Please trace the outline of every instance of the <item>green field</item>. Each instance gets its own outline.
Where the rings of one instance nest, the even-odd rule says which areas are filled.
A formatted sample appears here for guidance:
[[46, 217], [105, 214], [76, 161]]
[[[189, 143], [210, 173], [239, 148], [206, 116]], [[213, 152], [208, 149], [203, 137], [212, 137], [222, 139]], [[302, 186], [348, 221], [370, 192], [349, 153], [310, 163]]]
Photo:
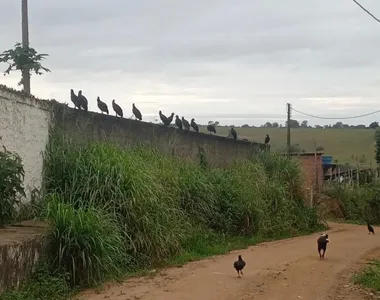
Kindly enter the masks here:
[[[314, 140], [318, 146], [324, 146], [323, 152], [327, 155], [333, 155], [334, 159], [338, 160], [339, 165], [344, 163], [356, 164], [355, 159], [356, 156], [360, 157], [364, 156], [366, 160], [362, 165], [369, 166], [375, 166], [375, 150], [374, 146], [375, 140], [375, 131], [372, 129], [325, 129], [303, 128], [291, 129], [291, 145], [297, 144], [307, 152], [314, 151]], [[283, 151], [286, 146], [286, 128], [236, 128], [239, 138], [246, 138], [251, 141], [263, 142], [267, 133], [271, 138], [271, 149], [275, 151]], [[227, 136], [229, 127], [217, 127], [217, 134], [223, 136]], [[204, 126], [200, 131], [206, 132]]]

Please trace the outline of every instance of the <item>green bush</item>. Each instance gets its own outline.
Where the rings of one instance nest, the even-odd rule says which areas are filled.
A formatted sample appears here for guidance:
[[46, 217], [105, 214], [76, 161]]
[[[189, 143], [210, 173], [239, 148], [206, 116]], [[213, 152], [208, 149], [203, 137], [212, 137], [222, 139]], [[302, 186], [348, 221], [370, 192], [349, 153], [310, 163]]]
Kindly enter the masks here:
[[[101, 142], [94, 142], [82, 145], [74, 143], [63, 135], [54, 135], [50, 140], [45, 156], [44, 183], [47, 194], [55, 195], [49, 203], [49, 218], [54, 221], [55, 234], [51, 236], [56, 254], [65, 251], [65, 258], [55, 262], [76, 275], [75, 283], [103, 280], [90, 268], [82, 274], [74, 270], [82, 270], [83, 260], [78, 254], [87, 251], [85, 261], [106, 259], [111, 269], [105, 273], [109, 276], [120, 271], [112, 265], [118, 261], [125, 270], [132, 271], [138, 268], [151, 266], [185, 253], [194, 256], [208, 252], [212, 254], [231, 248], [230, 243], [244, 244], [244, 241], [268, 237], [275, 237], [309, 232], [321, 228], [315, 210], [306, 208], [300, 195], [301, 181], [299, 167], [295, 160], [270, 154], [260, 154], [251, 159], [238, 161], [227, 169], [217, 169], [163, 155], [157, 151], [143, 147], [126, 148]], [[100, 216], [106, 216], [107, 228], [114, 228], [114, 247], [108, 256], [101, 251], [102, 245], [111, 241], [106, 229], [102, 230], [96, 224]], [[99, 274], [104, 272], [103, 263], [94, 266]], [[86, 243], [96, 237], [97, 244], [88, 247]], [[84, 226], [84, 217], [89, 225]], [[74, 262], [70, 270], [70, 260]]]
[[367, 221], [373, 224], [380, 224], [380, 186], [377, 184], [371, 184], [359, 187], [355, 186], [347, 186], [338, 184], [326, 190], [326, 194], [331, 197], [339, 200], [342, 211], [346, 220], [350, 221], [367, 222]]
[[16, 215], [19, 203], [19, 197], [25, 195], [23, 184], [24, 174], [24, 170], [21, 158], [17, 153], [8, 151], [5, 147], [3, 147], [4, 151], [0, 151], [0, 227], [8, 224], [14, 219]]

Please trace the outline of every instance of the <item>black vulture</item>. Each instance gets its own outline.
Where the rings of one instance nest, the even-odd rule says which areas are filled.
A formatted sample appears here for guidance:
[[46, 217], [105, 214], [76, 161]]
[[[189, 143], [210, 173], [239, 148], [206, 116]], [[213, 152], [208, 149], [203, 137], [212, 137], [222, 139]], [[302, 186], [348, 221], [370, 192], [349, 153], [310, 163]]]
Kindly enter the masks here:
[[178, 115], [176, 115], [176, 118], [175, 123], [177, 127], [178, 127], [181, 131], [183, 127], [182, 122]]
[[174, 114], [173, 112], [169, 118], [167, 117], [163, 114], [162, 115], [162, 111], [160, 109], [159, 114], [160, 118], [164, 125], [169, 126], [173, 119]]
[[88, 102], [87, 98], [83, 95], [81, 89], [78, 93], [78, 100], [80, 105], [83, 110], [87, 112], [88, 110]]
[[265, 145], [266, 145], [270, 142], [270, 138], [268, 134], [267, 133], [265, 140]]
[[238, 273], [238, 277], [240, 278], [240, 274], [243, 275], [242, 269], [243, 270], [246, 264], [244, 260], [242, 259], [241, 255], [238, 255], [238, 260], [234, 262], [233, 266], [237, 272]]
[[139, 112], [139, 108], [138, 110], [133, 102], [133, 107], [132, 111], [134, 115], [136, 118], [137, 119], [141, 121], [142, 119], [142, 115], [140, 111]]
[[167, 118], [167, 119], [169, 123], [166, 125], [170, 125], [171, 121], [172, 122], [174, 115], [174, 114], [173, 112], [170, 116], [170, 117]]
[[105, 112], [106, 112], [108, 116], [109, 113], [107, 104], [101, 101], [99, 96], [98, 98], [97, 96], [97, 103], [98, 107], [101, 111], [102, 113]]
[[193, 117], [191, 120], [191, 127], [197, 132], [199, 132], [199, 128], [197, 124], [196, 125], [195, 120]]
[[73, 103], [75, 108], [81, 109], [80, 108], [80, 103], [78, 97], [74, 92], [72, 88], [71, 90], [71, 100]]
[[165, 124], [163, 125], [168, 125], [167, 122], [168, 124], [168, 119], [163, 113], [162, 115], [162, 111], [160, 109], [159, 114], [161, 121]]
[[185, 129], [190, 130], [190, 125], [188, 121], [182, 116], [182, 123], [185, 128]]
[[114, 111], [115, 111], [117, 117], [119, 115], [122, 119], [123, 115], [123, 111], [121, 107], [114, 101], [116, 100], [112, 100], [112, 106]]
[[368, 234], [373, 233], [371, 234], [375, 234], [374, 229], [367, 221]]
[[231, 135], [233, 136], [234, 140], [237, 140], [237, 134], [234, 128], [231, 128]]
[[214, 125], [210, 124], [207, 126], [207, 129], [210, 133], [213, 132], [216, 134], [216, 129]]
[[323, 234], [318, 238], [317, 243], [318, 247], [318, 251], [320, 259], [324, 259], [325, 251], [326, 253], [327, 244], [329, 241], [328, 234]]

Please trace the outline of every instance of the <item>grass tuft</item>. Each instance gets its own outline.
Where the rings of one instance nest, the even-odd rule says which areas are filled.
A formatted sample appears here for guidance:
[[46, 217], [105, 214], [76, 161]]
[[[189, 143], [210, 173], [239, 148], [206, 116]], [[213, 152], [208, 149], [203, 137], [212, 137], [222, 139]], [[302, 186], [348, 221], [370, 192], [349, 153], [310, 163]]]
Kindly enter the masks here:
[[357, 274], [354, 275], [353, 280], [354, 283], [370, 289], [374, 290], [378, 292], [380, 291], [380, 260], [373, 260], [368, 263], [370, 266], [366, 268]]

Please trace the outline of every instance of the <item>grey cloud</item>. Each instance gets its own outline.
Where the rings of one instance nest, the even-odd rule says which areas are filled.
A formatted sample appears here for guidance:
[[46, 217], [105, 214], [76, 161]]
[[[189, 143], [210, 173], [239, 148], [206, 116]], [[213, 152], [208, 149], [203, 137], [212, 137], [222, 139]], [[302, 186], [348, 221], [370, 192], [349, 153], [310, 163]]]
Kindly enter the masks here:
[[[60, 101], [67, 102], [67, 90], [71, 87], [82, 88], [91, 100], [103, 94], [106, 99], [115, 97], [124, 107], [130, 107], [132, 101], [136, 101], [147, 116], [155, 116], [159, 108], [193, 115], [203, 120], [216, 116], [225, 122], [262, 122], [266, 117], [270, 119], [283, 119], [286, 102], [290, 102], [301, 110], [311, 109], [320, 115], [327, 114], [327, 105], [310, 102], [304, 98], [329, 98], [333, 97], [361, 99], [361, 104], [344, 105], [340, 102], [330, 103], [335, 115], [349, 115], [376, 109], [376, 104], [370, 101], [378, 94], [380, 78], [378, 73], [379, 63], [377, 50], [380, 46], [380, 26], [356, 6], [352, 1], [342, 0], [285, 1], [233, 0], [188, 0], [174, 1], [170, 0], [108, 1], [101, 0], [59, 1], [34, 0], [29, 2], [30, 10], [30, 42], [38, 51], [51, 54], [46, 63], [53, 73], [39, 78], [33, 77], [34, 90], [46, 97], [53, 95]], [[12, 0], [3, 0], [2, 9], [7, 12], [0, 21], [0, 49], [7, 49], [20, 39], [20, 2]], [[361, 0], [375, 15], [380, 16], [380, 3], [367, 0]], [[96, 110], [96, 104], [90, 102], [90, 109]]]

